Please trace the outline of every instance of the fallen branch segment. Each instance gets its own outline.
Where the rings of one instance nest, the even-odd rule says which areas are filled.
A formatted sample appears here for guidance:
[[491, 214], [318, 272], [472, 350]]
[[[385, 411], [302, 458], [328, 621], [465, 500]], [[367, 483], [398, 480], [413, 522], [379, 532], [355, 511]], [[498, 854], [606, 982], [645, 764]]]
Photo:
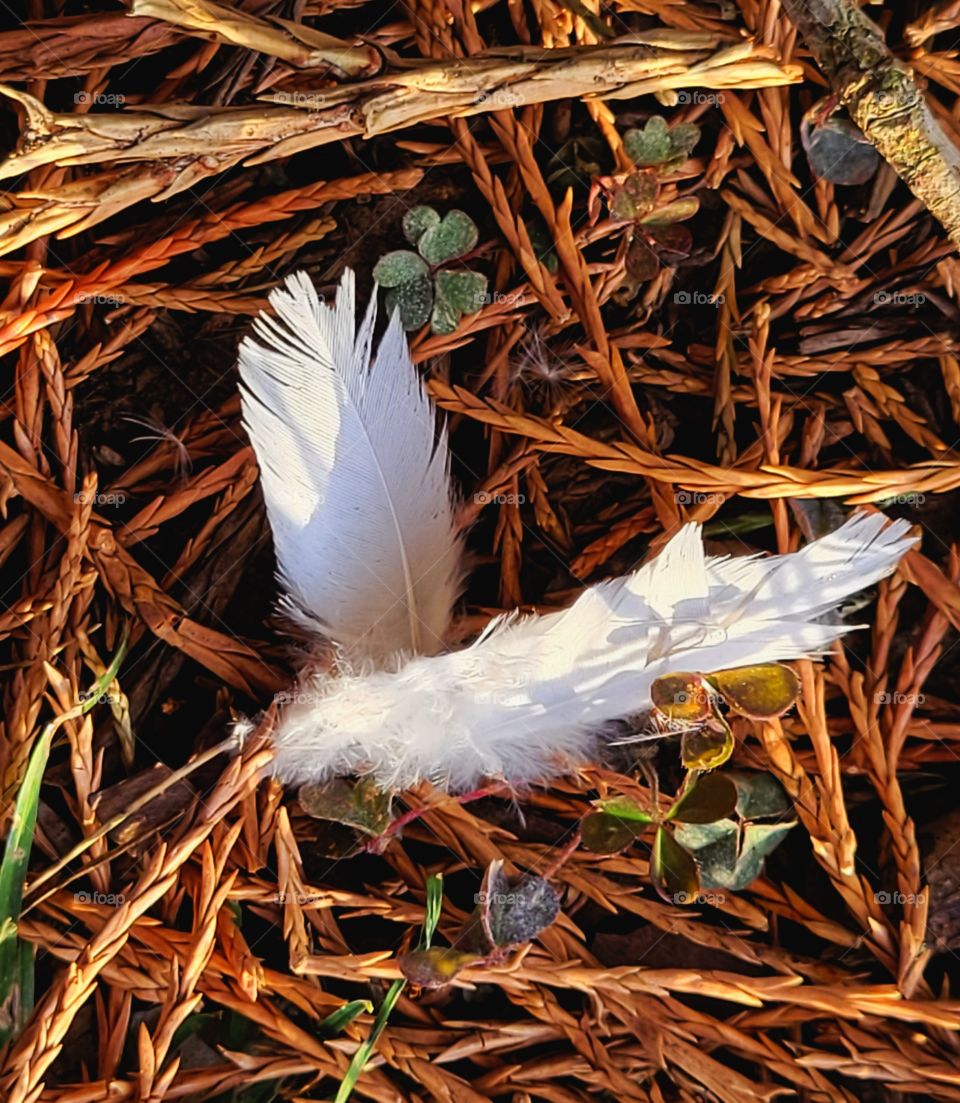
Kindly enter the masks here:
[[0, 167], [0, 180], [54, 163], [60, 166], [138, 161], [177, 163], [178, 173], [166, 196], [238, 163], [257, 164], [353, 136], [368, 138], [432, 120], [466, 116], [571, 97], [611, 99], [689, 87], [720, 89], [753, 89], [793, 83], [800, 79], [800, 67], [781, 64], [771, 50], [747, 40], [733, 44], [714, 35], [655, 32], [600, 47], [543, 50], [524, 47], [491, 51], [474, 57], [419, 64], [359, 83], [325, 90], [278, 92], [267, 102], [232, 108], [183, 105], [149, 105], [128, 113], [55, 114], [27, 93], [0, 87], [24, 108], [25, 124], [18, 148]]
[[371, 47], [345, 42], [306, 25], [275, 16], [264, 18], [236, 9], [228, 8], [211, 0], [133, 0], [131, 11], [134, 16], [147, 16], [182, 29], [195, 37], [250, 49], [279, 58], [298, 68], [325, 68], [347, 77], [370, 76], [380, 68], [380, 55]]
[[937, 123], [908, 68], [891, 53], [879, 28], [850, 0], [783, 0], [783, 7], [796, 26], [839, 97], [861, 130], [925, 206], [943, 225], [955, 245], [960, 246], [960, 151]]

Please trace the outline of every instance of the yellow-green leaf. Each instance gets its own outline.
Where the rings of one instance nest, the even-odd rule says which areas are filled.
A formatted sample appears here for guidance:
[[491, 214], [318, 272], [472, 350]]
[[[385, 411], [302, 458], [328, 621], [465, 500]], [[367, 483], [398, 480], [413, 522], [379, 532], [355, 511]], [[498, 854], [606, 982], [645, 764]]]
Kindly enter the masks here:
[[435, 947], [429, 949], [415, 950], [400, 957], [398, 963], [405, 977], [412, 983], [425, 988], [438, 988], [449, 984], [464, 967], [481, 959], [476, 954], [462, 952], [451, 948]]
[[699, 890], [699, 876], [696, 862], [690, 853], [675, 840], [671, 832], [664, 827], [660, 827], [657, 832], [652, 850], [650, 866], [651, 879], [658, 892], [667, 900], [676, 904], [685, 904], [694, 902]]
[[692, 673], [670, 673], [654, 679], [651, 689], [651, 697], [655, 709], [669, 720], [691, 723], [696, 723], [707, 718], [711, 712], [711, 693], [704, 683], [701, 675]]
[[710, 721], [695, 729], [684, 732], [681, 739], [681, 757], [684, 767], [690, 770], [706, 771], [715, 769], [724, 764], [732, 755], [735, 743], [731, 729], [719, 715], [715, 715]]
[[791, 668], [781, 664], [770, 663], [713, 672], [706, 676], [729, 707], [741, 715], [755, 719], [767, 719], [779, 716], [786, 712], [798, 698], [800, 690], [798, 678]]

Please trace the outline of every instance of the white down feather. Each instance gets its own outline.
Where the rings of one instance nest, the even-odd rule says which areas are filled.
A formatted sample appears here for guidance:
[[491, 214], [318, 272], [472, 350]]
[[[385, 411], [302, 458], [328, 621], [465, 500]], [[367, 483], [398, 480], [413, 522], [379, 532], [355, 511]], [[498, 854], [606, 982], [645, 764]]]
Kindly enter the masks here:
[[648, 709], [652, 680], [668, 671], [708, 671], [757, 663], [818, 655], [849, 626], [816, 623], [813, 617], [890, 573], [911, 542], [905, 521], [886, 525], [884, 516], [862, 514], [796, 554], [766, 558], [704, 558], [699, 526], [686, 525], [654, 561], [626, 577], [587, 588], [567, 611], [540, 616], [499, 618], [473, 645], [454, 653], [402, 661], [394, 671], [341, 672], [337, 677], [307, 674], [289, 697], [276, 732], [276, 773], [283, 781], [303, 783], [346, 773], [368, 773], [388, 787], [404, 787], [425, 778], [456, 791], [472, 787], [487, 776], [518, 784], [542, 780], [595, 755], [599, 739], [610, 722]]

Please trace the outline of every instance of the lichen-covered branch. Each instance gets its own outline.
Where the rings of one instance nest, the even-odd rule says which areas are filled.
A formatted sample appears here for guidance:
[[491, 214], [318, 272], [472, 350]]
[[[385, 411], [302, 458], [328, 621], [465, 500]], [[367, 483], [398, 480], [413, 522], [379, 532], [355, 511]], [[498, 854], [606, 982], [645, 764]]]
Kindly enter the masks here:
[[908, 68], [891, 53], [879, 28], [850, 0], [783, 0], [784, 7], [855, 122], [916, 196], [943, 225], [954, 244], [960, 247], [960, 151], [938, 124]]

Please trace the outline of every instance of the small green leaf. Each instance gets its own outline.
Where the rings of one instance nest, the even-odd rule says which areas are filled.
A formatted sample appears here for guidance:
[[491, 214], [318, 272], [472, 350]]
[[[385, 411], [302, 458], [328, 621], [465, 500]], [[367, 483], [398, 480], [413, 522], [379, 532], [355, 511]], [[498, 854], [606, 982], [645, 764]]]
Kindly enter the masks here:
[[472, 315], [482, 307], [486, 298], [487, 278], [482, 274], [468, 270], [444, 270], [436, 274], [436, 294], [437, 304], [444, 303], [446, 307], [463, 315]]
[[498, 860], [491, 863], [485, 876], [481, 896], [485, 932], [495, 948], [508, 948], [531, 940], [554, 922], [560, 911], [560, 897], [546, 880], [533, 874], [525, 874], [512, 886], [503, 871], [503, 862]]
[[[402, 979], [392, 983], [378, 1011], [368, 1039], [358, 1047], [339, 1086], [333, 1103], [346, 1103], [367, 1063], [407, 982]], [[437, 876], [430, 876], [426, 884], [427, 895], [425, 920], [417, 948], [422, 951], [429, 948], [439, 917], [442, 895], [442, 879]]]
[[439, 988], [449, 984], [463, 968], [482, 959], [477, 954], [465, 952], [452, 948], [435, 947], [430, 949], [413, 951], [400, 957], [398, 963], [405, 977], [412, 983], [424, 988]]
[[[681, 823], [676, 828], [677, 840], [694, 853], [701, 868], [701, 880], [704, 887], [738, 890], [746, 887], [762, 872], [764, 860], [795, 825], [795, 821], [783, 821], [782, 817], [790, 810], [790, 802], [781, 785], [772, 775], [760, 772], [730, 771], [725, 775], [737, 790], [736, 818], [726, 818], [709, 824]], [[754, 822], [761, 817], [781, 817], [781, 822]]]
[[625, 797], [616, 797], [598, 801], [596, 806], [602, 812], [623, 820], [637, 822], [644, 825], [654, 822], [654, 816], [631, 798]]
[[623, 137], [624, 146], [628, 154], [638, 167], [652, 166], [669, 167], [683, 162], [699, 141], [701, 129], [693, 123], [680, 123], [670, 129], [665, 119], [660, 116], [651, 116], [642, 130], [634, 129], [627, 131]]
[[724, 764], [732, 756], [735, 746], [735, 742], [732, 731], [721, 715], [715, 714], [711, 719], [696, 729], [683, 732], [681, 739], [681, 759], [685, 769], [702, 771], [713, 770]]
[[427, 229], [418, 240], [418, 248], [421, 255], [431, 266], [436, 266], [465, 255], [476, 246], [479, 236], [477, 226], [465, 212], [455, 209], [448, 212], [437, 225]]
[[709, 824], [730, 816], [736, 808], [738, 797], [737, 787], [726, 775], [713, 773], [699, 777], [687, 787], [667, 814], [666, 819], [686, 823]]
[[426, 889], [425, 918], [417, 948], [429, 948], [437, 928], [441, 914], [443, 893], [443, 875], [433, 874], [427, 878]]
[[694, 853], [700, 866], [700, 877], [703, 888], [724, 888], [736, 891], [746, 888], [762, 873], [765, 858], [772, 852], [795, 825], [794, 821], [783, 823], [749, 823], [740, 825], [729, 819], [708, 825], [681, 824], [676, 827], [677, 840]]
[[386, 289], [396, 288], [402, 285], [423, 279], [428, 275], [429, 270], [427, 265], [421, 257], [409, 250], [395, 250], [381, 257], [374, 268], [374, 278], [380, 286]]
[[439, 214], [433, 207], [422, 205], [409, 209], [403, 217], [402, 226], [404, 235], [413, 245], [417, 245], [421, 237], [426, 231], [439, 225], [441, 219]]
[[782, 715], [793, 705], [801, 692], [797, 676], [791, 668], [781, 664], [769, 663], [713, 672], [705, 676], [729, 707], [740, 714], [755, 719], [766, 719]]
[[93, 709], [116, 678], [127, 648], [128, 632], [125, 628], [116, 653], [108, 668], [76, 707], [47, 724], [31, 748], [20, 786], [15, 799], [0, 863], [0, 1046], [21, 1029], [32, 1009], [34, 996], [33, 949], [26, 949], [18, 937], [18, 928], [28, 867], [33, 844], [42, 782], [54, 736], [66, 715], [85, 715]]
[[661, 116], [653, 116], [647, 120], [643, 129], [630, 129], [623, 136], [624, 146], [628, 155], [638, 167], [655, 166], [662, 165], [671, 159], [672, 148], [667, 121]]
[[459, 324], [461, 316], [460, 312], [445, 300], [438, 299], [434, 304], [430, 317], [431, 332], [438, 335], [446, 335], [454, 332]]
[[600, 854], [617, 854], [631, 844], [644, 827], [637, 821], [627, 821], [604, 812], [594, 812], [587, 815], [581, 823], [581, 832], [582, 844], [586, 850]]
[[315, 818], [334, 822], [348, 826], [374, 837], [382, 835], [390, 823], [392, 802], [390, 794], [380, 789], [370, 779], [362, 778], [353, 784], [340, 777], [323, 784], [305, 784], [298, 792], [298, 800], [305, 813]]
[[699, 126], [691, 122], [682, 122], [673, 126], [669, 132], [673, 158], [687, 157], [696, 146], [700, 138], [701, 132]]
[[741, 819], [753, 821], [760, 819], [777, 817], [781, 818], [792, 810], [791, 802], [781, 784], [773, 775], [760, 771], [751, 771], [729, 770], [724, 775], [735, 785], [738, 795], [736, 810]]
[[357, 1082], [371, 1055], [375, 1045], [386, 1026], [388, 1020], [406, 984], [406, 980], [396, 980], [391, 985], [378, 1011], [368, 1039], [358, 1047], [339, 1086], [334, 1103], [347, 1103]]
[[657, 830], [651, 855], [650, 868], [651, 878], [655, 887], [662, 897], [673, 903], [684, 904], [692, 902], [697, 896], [700, 884], [696, 862], [690, 853], [676, 840], [668, 829], [662, 826]]
[[385, 298], [387, 309], [391, 314], [396, 308], [399, 312], [401, 323], [407, 331], [417, 330], [429, 320], [433, 301], [433, 284], [428, 277], [400, 285], [387, 291]]

